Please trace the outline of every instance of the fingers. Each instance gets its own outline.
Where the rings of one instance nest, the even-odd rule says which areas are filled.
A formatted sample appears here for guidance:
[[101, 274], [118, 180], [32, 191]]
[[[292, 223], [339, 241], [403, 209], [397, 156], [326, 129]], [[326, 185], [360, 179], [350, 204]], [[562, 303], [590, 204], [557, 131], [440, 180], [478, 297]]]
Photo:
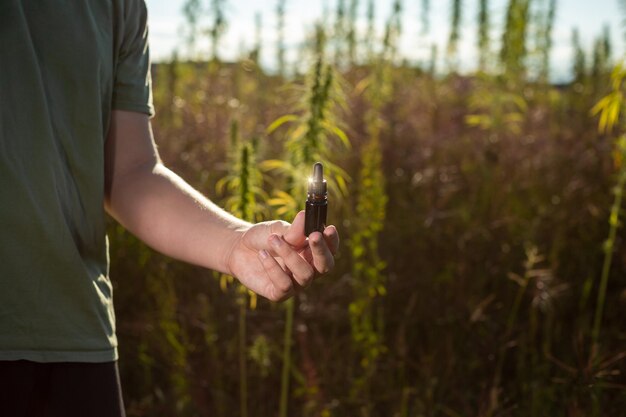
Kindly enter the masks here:
[[311, 265], [290, 245], [280, 236], [274, 234], [269, 237], [270, 246], [275, 253], [282, 258], [286, 268], [292, 273], [294, 279], [299, 286], [305, 287], [311, 284], [315, 274], [315, 271]]
[[310, 246], [315, 270], [322, 274], [329, 272], [334, 266], [334, 259], [331, 247], [327, 242], [324, 236], [318, 232], [312, 232], [309, 237], [309, 246]]
[[282, 301], [294, 294], [293, 282], [291, 278], [278, 263], [265, 249], [258, 251], [258, 256], [266, 272], [271, 284], [267, 290], [265, 296], [272, 301]]
[[323, 233], [326, 242], [332, 254], [336, 254], [339, 247], [339, 241], [340, 243], [338, 231], [334, 225], [329, 225], [331, 226], [326, 227]]
[[304, 233], [305, 223], [305, 215], [304, 211], [300, 211], [295, 217], [291, 225], [285, 230], [281, 232], [273, 231], [273, 232], [283, 236], [286, 242], [293, 247], [300, 248], [305, 245], [306, 237]]
[[[268, 222], [270, 234], [258, 255], [268, 278], [267, 288], [264, 295], [272, 301], [282, 301], [295, 294], [300, 288], [309, 286], [317, 274], [324, 274], [333, 269], [335, 264], [334, 256], [339, 246], [339, 236], [335, 226], [327, 226], [323, 233], [315, 232], [308, 237], [308, 244], [305, 248], [307, 240], [303, 233], [304, 225], [304, 212], [299, 212], [292, 225], [281, 222]], [[285, 233], [281, 237], [280, 233]]]

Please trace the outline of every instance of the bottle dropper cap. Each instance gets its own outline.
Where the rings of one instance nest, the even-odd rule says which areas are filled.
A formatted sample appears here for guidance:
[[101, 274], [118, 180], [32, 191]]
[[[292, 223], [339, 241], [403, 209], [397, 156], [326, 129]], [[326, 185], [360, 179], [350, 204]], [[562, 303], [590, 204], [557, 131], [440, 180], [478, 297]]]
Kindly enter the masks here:
[[314, 164], [313, 170], [313, 174], [311, 178], [309, 178], [308, 189], [309, 194], [321, 195], [325, 195], [327, 192], [327, 185], [326, 181], [323, 177], [323, 165], [319, 162]]

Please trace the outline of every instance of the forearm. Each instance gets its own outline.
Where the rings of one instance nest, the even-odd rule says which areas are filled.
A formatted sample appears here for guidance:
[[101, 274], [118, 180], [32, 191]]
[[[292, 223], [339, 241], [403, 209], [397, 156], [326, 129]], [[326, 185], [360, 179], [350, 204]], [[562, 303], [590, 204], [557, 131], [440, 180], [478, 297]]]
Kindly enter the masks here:
[[304, 212], [299, 213], [292, 224], [276, 220], [251, 225], [227, 213], [209, 201], [161, 163], [152, 135], [147, 114], [113, 110], [105, 146], [105, 207], [110, 214], [132, 233], [155, 249], [174, 258], [236, 276], [246, 287], [274, 301], [282, 300], [294, 293], [294, 282], [301, 287], [308, 286], [316, 273], [326, 273], [334, 264], [333, 254], [339, 242], [337, 230], [332, 226], [327, 227], [322, 234], [314, 231], [307, 239], [304, 233]]
[[128, 230], [157, 251], [177, 259], [230, 274], [227, 262], [230, 250], [235, 242], [250, 225], [225, 212], [195, 190], [179, 177], [160, 163], [157, 163], [150, 167], [140, 167], [113, 181], [110, 187], [107, 200], [107, 211]]

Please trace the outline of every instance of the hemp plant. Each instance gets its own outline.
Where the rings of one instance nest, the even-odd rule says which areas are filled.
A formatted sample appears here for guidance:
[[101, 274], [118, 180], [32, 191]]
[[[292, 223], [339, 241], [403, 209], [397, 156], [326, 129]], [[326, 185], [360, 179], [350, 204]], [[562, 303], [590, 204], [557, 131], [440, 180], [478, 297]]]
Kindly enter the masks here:
[[489, 0], [480, 0], [478, 16], [478, 40], [477, 44], [479, 52], [479, 59], [478, 68], [479, 72], [486, 72], [488, 67], [490, 51], [490, 39], [489, 35], [490, 29], [490, 21]]
[[[604, 386], [614, 386], [606, 379], [617, 372], [611, 367], [625, 358], [624, 351], [612, 357], [606, 357], [600, 353], [600, 335], [607, 294], [608, 283], [618, 230], [621, 226], [622, 203], [624, 190], [626, 183], [626, 133], [622, 133], [614, 142], [613, 158], [617, 173], [614, 186], [612, 190], [614, 197], [609, 216], [609, 230], [607, 239], [603, 243], [604, 257], [598, 287], [596, 304], [590, 331], [591, 335], [591, 342], [589, 358], [582, 370], [560, 362], [556, 362], [559, 367], [569, 373], [574, 381], [578, 381], [581, 375], [585, 375], [587, 379], [583, 381], [585, 388], [589, 388], [591, 400], [591, 416], [601, 416], [600, 397]], [[623, 91], [623, 83], [626, 76], [626, 69], [619, 63], [613, 70], [611, 76], [611, 83], [612, 91], [597, 102], [590, 112], [593, 116], [599, 116], [598, 127], [599, 132], [605, 134], [611, 134], [616, 126], [620, 125], [620, 116], [626, 103]]]
[[201, 16], [202, 8], [201, 0], [186, 0], [182, 8], [182, 13], [185, 19], [186, 23], [183, 27], [187, 52], [190, 57], [197, 57], [197, 43], [200, 33], [199, 17]]
[[[334, 117], [337, 107], [343, 103], [343, 96], [336, 79], [336, 75], [331, 66], [326, 64], [324, 51], [325, 37], [323, 30], [318, 26], [316, 34], [314, 70], [309, 78], [304, 100], [298, 106], [301, 114], [290, 114], [280, 117], [268, 127], [267, 134], [273, 134], [283, 126], [288, 126], [284, 148], [287, 158], [267, 160], [260, 165], [264, 169], [276, 172], [283, 180], [281, 190], [276, 191], [268, 203], [275, 207], [276, 214], [282, 217], [293, 218], [303, 205], [306, 198], [306, 186], [311, 167], [314, 162], [323, 161], [329, 190], [335, 202], [339, 202], [342, 196], [346, 194], [346, 183], [348, 176], [344, 171], [331, 161], [332, 155], [336, 154], [336, 150], [350, 148], [350, 143], [346, 135], [338, 125]], [[284, 339], [279, 417], [285, 417], [287, 413], [289, 386], [289, 378], [291, 371], [291, 353], [294, 310], [294, 299], [285, 302], [286, 315]]]
[[[261, 173], [255, 168], [256, 164], [255, 159], [256, 150], [255, 141], [251, 143], [243, 143], [239, 140], [238, 123], [234, 119], [231, 125], [231, 136], [230, 151], [231, 169], [230, 173], [219, 181], [216, 186], [218, 192], [227, 192], [231, 195], [225, 201], [225, 208], [242, 219], [253, 222], [260, 219], [261, 211], [256, 199], [265, 200], [267, 197], [260, 185], [262, 181]], [[238, 325], [238, 343], [240, 394], [240, 413], [242, 417], [248, 417], [247, 400], [248, 396], [247, 379], [247, 337], [246, 322], [248, 299], [251, 309], [256, 308], [257, 298], [255, 293], [238, 284], [236, 289], [237, 295], [237, 303], [239, 308]], [[219, 282], [224, 290], [229, 283], [235, 281], [233, 277], [222, 274]]]
[[225, 13], [226, 0], [211, 0], [208, 11], [211, 18], [211, 24], [207, 31], [210, 39], [211, 49], [211, 62], [219, 62], [218, 53], [218, 45], [227, 28], [227, 23]]
[[392, 11], [386, 23], [383, 41], [383, 57], [393, 64], [397, 57], [400, 39], [402, 35], [403, 28], [402, 24], [403, 4], [403, 0], [395, 0], [392, 6]]
[[344, 43], [347, 39], [347, 17], [345, 0], [337, 0], [337, 4], [333, 36], [334, 40], [335, 54], [334, 62], [337, 67], [341, 67], [343, 63], [346, 52], [344, 49]]
[[525, 79], [526, 73], [526, 66], [525, 62], [528, 51], [527, 48], [527, 31], [529, 18], [530, 0], [510, 0], [507, 7], [505, 27], [502, 37], [500, 57], [505, 77], [511, 82], [513, 86], [518, 86], [521, 81]]
[[279, 0], [276, 7], [277, 27], [277, 40], [276, 49], [277, 53], [278, 73], [281, 77], [285, 77], [285, 69], [286, 65], [285, 60], [285, 33], [285, 6], [286, 0]]
[[375, 26], [376, 16], [376, 9], [374, 0], [369, 0], [367, 4], [367, 10], [366, 14], [367, 18], [367, 27], [366, 34], [363, 40], [366, 47], [366, 56], [368, 62], [372, 61], [374, 57], [374, 43], [371, 38], [376, 32]]
[[349, 66], [350, 68], [355, 66], [357, 61], [357, 46], [358, 48], [357, 39], [357, 25], [359, 4], [359, 0], [351, 0], [348, 15], [347, 40], [348, 48]]
[[385, 178], [382, 169], [382, 155], [379, 137], [384, 126], [381, 115], [381, 110], [393, 97], [393, 85], [391, 77], [391, 62], [386, 58], [392, 46], [386, 43], [378, 58], [373, 64], [371, 74], [361, 82], [357, 89], [363, 89], [370, 106], [365, 115], [366, 130], [369, 140], [362, 149], [360, 174], [356, 188], [356, 213], [351, 225], [353, 230], [350, 239], [350, 245], [353, 264], [353, 300], [349, 306], [349, 312], [352, 340], [360, 360], [361, 374], [356, 380], [351, 393], [355, 398], [360, 391], [368, 391], [369, 382], [375, 371], [377, 358], [387, 350], [383, 340], [383, 315], [376, 300], [386, 294], [384, 269], [386, 265], [379, 255], [378, 246], [379, 233], [383, 230], [388, 199], [385, 188]]
[[450, 32], [447, 47], [447, 57], [451, 70], [456, 70], [457, 64], [458, 40], [459, 42], [462, 16], [462, 4], [461, 0], [453, 0], [452, 5]]
[[349, 311], [352, 340], [359, 355], [362, 374], [353, 388], [352, 396], [362, 389], [366, 390], [367, 385], [375, 370], [378, 357], [386, 351], [384, 340], [382, 314], [378, 299], [386, 294], [386, 278], [384, 274], [386, 263], [381, 259], [378, 248], [378, 236], [383, 230], [388, 199], [385, 189], [385, 179], [381, 168], [382, 160], [379, 136], [371, 136], [370, 141], [366, 144], [361, 153], [362, 163], [358, 185], [356, 212], [352, 225], [355, 230], [350, 239], [350, 245], [353, 264], [352, 278], [354, 298], [349, 305]]
[[548, 84], [549, 80], [550, 66], [550, 55], [553, 45], [553, 31], [556, 12], [556, 0], [550, 0], [547, 7], [543, 14], [540, 14], [537, 19], [537, 35], [536, 45], [537, 51], [540, 57], [539, 70], [539, 81], [544, 84]]
[[[592, 352], [597, 354], [602, 320], [609, 276], [615, 245], [617, 231], [621, 224], [620, 218], [623, 194], [626, 183], [626, 145], [626, 132], [614, 141], [614, 161], [618, 170], [617, 176], [613, 190], [614, 198], [609, 217], [609, 235], [603, 246], [604, 258], [600, 280], [592, 329]], [[618, 125], [623, 107], [626, 103], [623, 92], [623, 83], [626, 76], [626, 69], [620, 64], [615, 67], [611, 75], [612, 83], [612, 91], [598, 102], [591, 111], [593, 115], [600, 115], [598, 128], [601, 133], [611, 133], [614, 127]]]

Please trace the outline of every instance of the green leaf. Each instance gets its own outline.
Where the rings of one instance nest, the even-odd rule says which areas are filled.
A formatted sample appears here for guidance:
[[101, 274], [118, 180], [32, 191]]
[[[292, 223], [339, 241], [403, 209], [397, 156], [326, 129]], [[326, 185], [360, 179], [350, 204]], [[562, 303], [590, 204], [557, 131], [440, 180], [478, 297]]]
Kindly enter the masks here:
[[351, 149], [351, 143], [345, 132], [341, 129], [335, 125], [331, 124], [326, 121], [322, 121], [322, 125], [328, 132], [332, 133], [338, 137], [343, 145], [348, 149]]
[[342, 196], [346, 196], [348, 193], [347, 185], [345, 180], [343, 176], [336, 176], [335, 179], [337, 187]]
[[271, 160], [266, 160], [259, 163], [259, 167], [264, 170], [279, 170], [284, 171], [287, 167], [288, 164], [285, 161], [281, 160], [273, 159]]
[[227, 177], [223, 177], [218, 181], [217, 182], [215, 186], [217, 194], [223, 194], [226, 183], [227, 185], [228, 179]]
[[270, 126], [265, 130], [268, 135], [272, 133], [277, 129], [283, 125], [283, 124], [294, 121], [298, 119], [298, 116], [292, 114], [288, 114], [280, 117], [270, 124]]

